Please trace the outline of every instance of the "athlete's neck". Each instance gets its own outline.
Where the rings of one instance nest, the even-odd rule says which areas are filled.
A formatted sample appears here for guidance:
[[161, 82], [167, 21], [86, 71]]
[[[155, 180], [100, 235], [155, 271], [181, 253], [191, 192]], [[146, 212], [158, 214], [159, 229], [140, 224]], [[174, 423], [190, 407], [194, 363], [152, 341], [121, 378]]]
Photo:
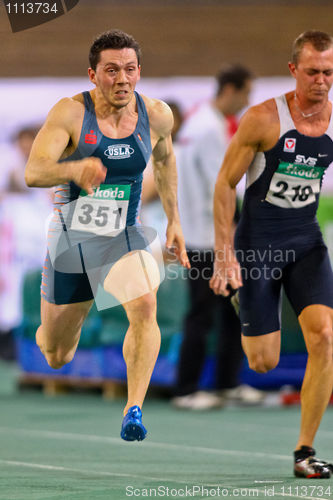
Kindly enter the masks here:
[[103, 120], [108, 119], [108, 121], [112, 121], [115, 125], [125, 116], [135, 113], [136, 109], [136, 100], [134, 92], [129, 102], [123, 106], [115, 105], [106, 98], [100, 90], [97, 88], [91, 92], [91, 96], [94, 103], [95, 111], [97, 118]]
[[329, 102], [327, 96], [321, 100], [317, 102], [310, 101], [302, 96], [296, 91], [293, 94], [293, 106], [296, 113], [296, 116], [302, 119], [309, 119], [313, 117], [320, 118], [326, 117], [326, 113], [330, 111], [330, 107]]

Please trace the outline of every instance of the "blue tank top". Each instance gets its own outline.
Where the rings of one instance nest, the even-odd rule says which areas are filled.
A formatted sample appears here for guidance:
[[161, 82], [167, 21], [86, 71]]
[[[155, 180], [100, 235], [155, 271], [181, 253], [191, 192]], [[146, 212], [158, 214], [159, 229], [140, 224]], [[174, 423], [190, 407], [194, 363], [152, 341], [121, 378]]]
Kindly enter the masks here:
[[[78, 160], [88, 157], [99, 157], [107, 170], [105, 184], [131, 185], [126, 225], [135, 225], [139, 208], [142, 185], [142, 175], [152, 152], [149, 121], [146, 107], [142, 98], [136, 91], [135, 95], [138, 112], [138, 118], [136, 127], [133, 133], [126, 138], [114, 139], [103, 135], [98, 126], [93, 102], [89, 91], [83, 92], [85, 110], [79, 142], [76, 150], [68, 157], [60, 162]], [[73, 182], [58, 186], [55, 191], [55, 208], [78, 199], [81, 189]]]
[[303, 245], [307, 245], [316, 241], [321, 241], [321, 236], [316, 216], [322, 182], [326, 170], [333, 161], [333, 112], [326, 133], [318, 137], [307, 136], [297, 131], [291, 116], [285, 94], [275, 99], [279, 116], [280, 126], [280, 138], [273, 148], [268, 151], [257, 153], [248, 170], [246, 189], [240, 222], [237, 230], [236, 239], [238, 243], [250, 243], [251, 245], [267, 243], [298, 242]]

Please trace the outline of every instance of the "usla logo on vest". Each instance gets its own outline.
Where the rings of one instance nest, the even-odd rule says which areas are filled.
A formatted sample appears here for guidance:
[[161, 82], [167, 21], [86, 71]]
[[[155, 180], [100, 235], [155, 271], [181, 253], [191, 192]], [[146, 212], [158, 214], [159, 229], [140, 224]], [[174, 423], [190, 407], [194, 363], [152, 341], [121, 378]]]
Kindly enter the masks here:
[[103, 153], [110, 159], [125, 159], [130, 157], [134, 152], [134, 150], [130, 145], [126, 144], [115, 144], [117, 145], [112, 145], [108, 146], [108, 149]]
[[119, 189], [117, 185], [114, 189], [110, 188], [106, 189], [102, 189], [99, 187], [95, 190], [93, 196], [94, 198], [105, 199], [123, 199], [125, 194], [124, 190]]

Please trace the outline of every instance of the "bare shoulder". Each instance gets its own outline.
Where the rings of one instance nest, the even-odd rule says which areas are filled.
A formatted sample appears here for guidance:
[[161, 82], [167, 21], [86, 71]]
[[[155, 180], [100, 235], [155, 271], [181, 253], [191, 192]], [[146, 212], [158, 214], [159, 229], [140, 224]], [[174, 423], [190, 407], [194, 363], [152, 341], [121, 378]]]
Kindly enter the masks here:
[[260, 150], [266, 150], [271, 148], [277, 140], [279, 135], [279, 129], [280, 127], [278, 114], [274, 98], [270, 99], [252, 107], [242, 116], [237, 134], [243, 141], [252, 144], [256, 144]]
[[52, 120], [61, 121], [67, 121], [68, 119], [72, 120], [77, 117], [81, 116], [84, 111], [84, 106], [83, 99], [81, 102], [80, 96], [76, 96], [72, 97], [67, 97], [63, 98], [56, 103], [50, 111], [48, 115], [48, 119], [54, 121]]
[[150, 125], [153, 131], [161, 137], [165, 137], [170, 134], [173, 126], [173, 114], [169, 106], [164, 102], [158, 99], [142, 96], [147, 110]]
[[247, 126], [255, 126], [260, 128], [264, 128], [275, 123], [279, 122], [277, 110], [276, 105], [274, 99], [270, 99], [257, 105], [251, 107], [244, 115], [241, 121]]

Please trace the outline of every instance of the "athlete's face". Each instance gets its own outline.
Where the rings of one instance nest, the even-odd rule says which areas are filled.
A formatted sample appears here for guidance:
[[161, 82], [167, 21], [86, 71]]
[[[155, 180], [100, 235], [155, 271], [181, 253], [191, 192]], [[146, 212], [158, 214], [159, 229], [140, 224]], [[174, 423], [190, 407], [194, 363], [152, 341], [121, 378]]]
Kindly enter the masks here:
[[130, 48], [122, 49], [109, 49], [103, 50], [100, 54], [100, 58], [95, 71], [90, 67], [88, 73], [91, 80], [101, 92], [108, 103], [118, 108], [126, 106], [131, 100], [137, 82], [140, 78], [140, 69], [135, 50]]
[[333, 83], [333, 47], [327, 50], [320, 52], [315, 49], [311, 44], [305, 44], [299, 55], [299, 59], [297, 65], [293, 63], [289, 63], [289, 68], [292, 75], [296, 80], [296, 87], [297, 95], [303, 96], [310, 101], [319, 102], [328, 97], [328, 93]]

